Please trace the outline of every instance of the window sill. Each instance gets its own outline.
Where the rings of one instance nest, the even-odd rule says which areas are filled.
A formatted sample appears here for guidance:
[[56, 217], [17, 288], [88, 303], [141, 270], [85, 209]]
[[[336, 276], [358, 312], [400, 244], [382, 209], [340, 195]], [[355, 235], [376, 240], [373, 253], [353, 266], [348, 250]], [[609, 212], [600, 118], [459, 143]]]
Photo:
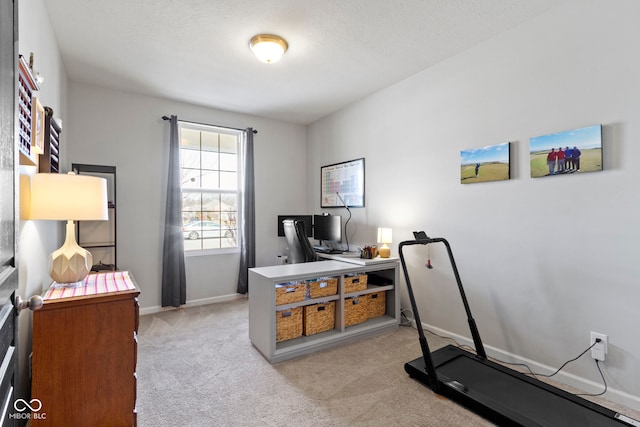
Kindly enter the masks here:
[[225, 249], [216, 249], [196, 250], [184, 251], [185, 257], [206, 256], [217, 255], [224, 255], [229, 254], [240, 253], [240, 248], [227, 248]]

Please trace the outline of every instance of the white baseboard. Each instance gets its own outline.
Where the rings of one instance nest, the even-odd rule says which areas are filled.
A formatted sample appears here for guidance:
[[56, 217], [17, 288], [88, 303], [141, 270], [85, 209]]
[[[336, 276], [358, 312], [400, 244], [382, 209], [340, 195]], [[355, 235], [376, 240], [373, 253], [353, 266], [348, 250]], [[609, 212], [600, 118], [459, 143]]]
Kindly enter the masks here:
[[[523, 363], [528, 366], [535, 372], [548, 375], [556, 371], [556, 369], [540, 363], [505, 351], [485, 344], [483, 343], [487, 356], [503, 361], [511, 363]], [[596, 394], [602, 391], [604, 385], [572, 374], [566, 373], [561, 371], [552, 378], [558, 382], [588, 393]], [[623, 391], [608, 387], [607, 392], [601, 397], [611, 402], [623, 405], [634, 410], [640, 411], [640, 397], [632, 395]], [[452, 333], [434, 326], [423, 323], [423, 328], [428, 337], [427, 329], [439, 335], [452, 338], [459, 344], [474, 347], [472, 339]], [[412, 326], [415, 327], [415, 320], [412, 320]]]
[[[179, 308], [186, 308], [217, 303], [232, 301], [240, 299], [246, 299], [248, 296], [241, 294], [232, 294], [228, 295], [200, 299], [187, 301], [186, 303]], [[171, 307], [152, 306], [154, 307], [140, 308], [140, 316], [147, 315], [167, 311], [174, 310], [178, 308], [170, 306]]]

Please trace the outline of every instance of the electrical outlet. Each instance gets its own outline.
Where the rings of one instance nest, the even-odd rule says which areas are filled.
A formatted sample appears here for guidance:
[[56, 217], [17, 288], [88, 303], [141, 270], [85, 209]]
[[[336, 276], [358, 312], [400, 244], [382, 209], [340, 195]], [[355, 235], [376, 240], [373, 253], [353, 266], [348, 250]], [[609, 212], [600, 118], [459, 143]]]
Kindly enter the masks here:
[[594, 344], [598, 338], [601, 341], [597, 343], [591, 348], [591, 356], [592, 358], [600, 361], [604, 361], [608, 350], [608, 337], [607, 335], [595, 332], [592, 331], [590, 335], [590, 345]]

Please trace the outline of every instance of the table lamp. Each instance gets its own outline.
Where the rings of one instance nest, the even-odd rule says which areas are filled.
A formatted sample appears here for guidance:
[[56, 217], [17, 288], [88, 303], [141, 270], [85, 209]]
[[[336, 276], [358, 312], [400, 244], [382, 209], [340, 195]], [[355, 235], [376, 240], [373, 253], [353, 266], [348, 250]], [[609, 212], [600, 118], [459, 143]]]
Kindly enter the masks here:
[[28, 218], [34, 220], [46, 220], [67, 221], [65, 243], [50, 255], [50, 275], [59, 287], [79, 286], [90, 272], [93, 264], [92, 254], [78, 245], [76, 240], [74, 220], [108, 220], [107, 202], [108, 204], [106, 179], [69, 172], [68, 174], [46, 173], [38, 173], [31, 177], [31, 199], [30, 210]]
[[392, 243], [392, 228], [386, 228], [378, 227], [378, 235], [377, 239], [378, 243], [382, 243], [382, 246], [378, 249], [380, 258], [388, 258], [390, 255], [390, 249], [388, 244]]

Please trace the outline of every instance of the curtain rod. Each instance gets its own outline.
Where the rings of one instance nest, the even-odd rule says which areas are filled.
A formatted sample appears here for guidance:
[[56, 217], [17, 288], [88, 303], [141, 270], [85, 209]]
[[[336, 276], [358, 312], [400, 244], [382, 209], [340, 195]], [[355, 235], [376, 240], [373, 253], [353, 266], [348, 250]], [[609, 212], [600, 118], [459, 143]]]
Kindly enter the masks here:
[[[240, 131], [244, 131], [247, 129], [232, 128], [232, 127], [216, 125], [195, 122], [182, 120], [177, 120], [186, 123], [198, 125], [209, 126], [231, 129]], [[166, 120], [170, 120], [170, 117], [166, 116], [162, 116], [162, 119], [166, 121]], [[257, 135], [258, 131], [254, 129], [253, 133]]]

